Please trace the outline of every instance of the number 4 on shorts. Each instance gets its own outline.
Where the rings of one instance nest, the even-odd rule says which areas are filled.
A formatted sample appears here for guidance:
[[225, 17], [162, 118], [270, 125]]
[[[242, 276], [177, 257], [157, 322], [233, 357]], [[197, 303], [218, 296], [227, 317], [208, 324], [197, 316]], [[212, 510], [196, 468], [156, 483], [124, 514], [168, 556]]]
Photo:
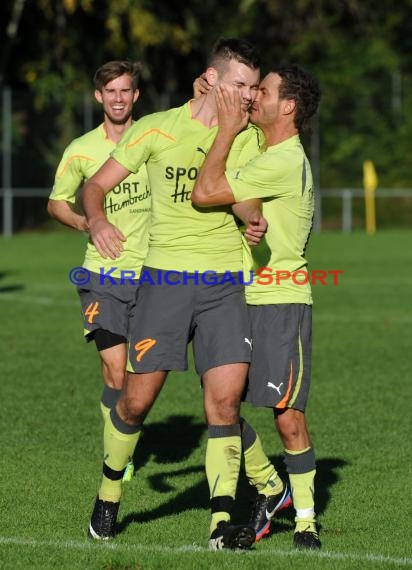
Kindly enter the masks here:
[[87, 318], [89, 324], [93, 324], [93, 321], [94, 317], [100, 314], [98, 308], [99, 310], [99, 302], [97, 301], [95, 302], [90, 303], [85, 312], [84, 315], [88, 317], [88, 320]]

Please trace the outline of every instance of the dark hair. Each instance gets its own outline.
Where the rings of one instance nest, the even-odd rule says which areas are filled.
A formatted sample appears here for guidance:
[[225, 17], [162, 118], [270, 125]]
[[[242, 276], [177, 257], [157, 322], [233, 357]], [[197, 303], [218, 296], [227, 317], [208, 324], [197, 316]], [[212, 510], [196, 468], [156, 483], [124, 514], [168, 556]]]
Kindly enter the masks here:
[[279, 97], [282, 99], [294, 99], [296, 103], [296, 110], [294, 120], [295, 126], [300, 134], [309, 130], [310, 123], [310, 119], [317, 111], [321, 95], [319, 84], [316, 78], [307, 70], [295, 64], [284, 64], [273, 68], [272, 72], [278, 74], [282, 80], [279, 87]]
[[103, 87], [109, 82], [125, 74], [131, 75], [132, 79], [133, 90], [138, 89], [139, 77], [142, 65], [138, 62], [132, 62], [124, 60], [126, 61], [110, 61], [101, 66], [96, 72], [93, 79], [94, 86], [98, 91], [102, 91]]
[[251, 43], [244, 39], [234, 38], [221, 38], [216, 43], [210, 52], [207, 64], [208, 67], [222, 68], [226, 66], [231, 60], [235, 60], [247, 66], [252, 69], [256, 69], [260, 67], [260, 56], [256, 49]]

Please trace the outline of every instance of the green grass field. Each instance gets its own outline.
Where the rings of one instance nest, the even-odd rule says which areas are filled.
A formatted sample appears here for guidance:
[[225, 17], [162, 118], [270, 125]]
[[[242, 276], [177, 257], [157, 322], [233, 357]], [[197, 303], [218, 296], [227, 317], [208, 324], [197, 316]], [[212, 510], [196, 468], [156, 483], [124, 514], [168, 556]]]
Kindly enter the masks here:
[[[323, 548], [320, 553], [298, 553], [292, 550], [293, 512], [276, 518], [270, 538], [260, 541], [252, 553], [207, 552], [209, 516], [208, 493], [203, 467], [206, 440], [199, 383], [193, 370], [171, 375], [148, 420], [137, 454], [138, 473], [125, 488], [119, 516], [120, 534], [109, 544], [91, 543], [85, 533], [100, 478], [102, 427], [99, 406], [101, 382], [96, 348], [84, 344], [78, 298], [68, 278], [69, 269], [81, 264], [86, 239], [76, 233], [62, 231], [54, 233], [20, 235], [1, 243], [0, 265], [1, 353], [0, 569], [88, 569], [119, 570], [236, 568], [245, 569], [304, 568], [341, 569], [412, 567], [410, 468], [411, 346], [412, 231], [383, 232], [376, 235], [325, 233], [313, 235], [308, 253], [312, 269], [343, 269], [338, 285], [315, 285], [313, 379], [308, 418], [318, 458], [316, 495]], [[243, 407], [243, 413], [258, 430], [269, 454], [282, 471], [280, 440], [273, 431], [270, 411]], [[251, 491], [241, 475], [235, 517], [240, 522], [246, 519]]]

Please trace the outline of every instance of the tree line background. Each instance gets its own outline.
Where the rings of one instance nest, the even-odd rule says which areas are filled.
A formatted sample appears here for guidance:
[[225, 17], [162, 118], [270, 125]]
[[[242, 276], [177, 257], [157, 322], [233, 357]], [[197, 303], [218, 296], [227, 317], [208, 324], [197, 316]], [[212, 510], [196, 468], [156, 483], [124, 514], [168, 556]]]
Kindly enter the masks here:
[[[315, 162], [317, 183], [320, 188], [362, 187], [362, 164], [365, 159], [374, 160], [381, 188], [412, 188], [412, 0], [313, 0], [126, 0], [3, 0], [0, 6], [0, 87], [9, 86], [12, 90], [13, 109], [12, 122], [12, 179], [14, 187], [51, 187], [58, 162], [65, 147], [72, 139], [101, 121], [100, 107], [90, 103], [93, 92], [92, 78], [95, 71], [105, 60], [128, 59], [142, 61], [141, 96], [135, 110], [135, 117], [182, 103], [191, 96], [193, 79], [203, 71], [209, 49], [220, 36], [244, 37], [256, 43], [262, 56], [264, 75], [276, 62], [287, 61], [296, 62], [313, 71], [320, 81], [323, 95], [312, 138], [304, 141], [308, 153]], [[17, 227], [38, 224], [44, 219], [44, 200], [28, 200], [16, 209]], [[403, 198], [393, 215], [409, 224], [412, 206], [410, 199]], [[85, 109], [91, 109], [91, 115], [85, 124]]]

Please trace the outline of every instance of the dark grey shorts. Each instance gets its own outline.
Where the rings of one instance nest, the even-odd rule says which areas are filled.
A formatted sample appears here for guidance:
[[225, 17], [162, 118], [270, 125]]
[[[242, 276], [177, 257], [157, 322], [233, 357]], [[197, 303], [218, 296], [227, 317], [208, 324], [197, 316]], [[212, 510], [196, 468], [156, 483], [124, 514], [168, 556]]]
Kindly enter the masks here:
[[82, 309], [84, 328], [84, 333], [87, 340], [91, 340], [89, 334], [98, 329], [102, 329], [107, 330], [115, 334], [123, 336], [127, 339], [128, 335], [130, 314], [132, 308], [135, 304], [137, 286], [129, 282], [120, 283], [120, 279], [110, 278], [116, 280], [116, 285], [105, 279], [103, 283], [100, 282], [101, 278], [99, 274], [90, 272], [90, 279], [88, 283], [77, 287]]
[[307, 403], [311, 374], [311, 333], [312, 307], [305, 304], [273, 304], [275, 305], [248, 306], [251, 321], [253, 345], [252, 360], [249, 371], [248, 382], [244, 399], [257, 407], [271, 407], [280, 409], [291, 408], [304, 411]]
[[139, 284], [139, 292], [130, 325], [128, 371], [139, 373], [151, 372], [158, 370], [174, 370], [179, 371], [187, 369], [187, 345], [192, 339], [194, 358], [197, 372], [201, 375], [209, 369], [226, 364], [242, 362], [250, 362], [251, 354], [250, 329], [243, 285], [239, 284], [236, 276], [236, 283], [227, 282], [208, 285], [199, 280], [185, 279], [177, 272], [173, 272], [173, 282], [181, 281], [174, 285], [166, 283], [164, 277], [169, 272], [144, 267], [141, 273], [153, 275], [153, 280], [156, 284], [145, 282]]

